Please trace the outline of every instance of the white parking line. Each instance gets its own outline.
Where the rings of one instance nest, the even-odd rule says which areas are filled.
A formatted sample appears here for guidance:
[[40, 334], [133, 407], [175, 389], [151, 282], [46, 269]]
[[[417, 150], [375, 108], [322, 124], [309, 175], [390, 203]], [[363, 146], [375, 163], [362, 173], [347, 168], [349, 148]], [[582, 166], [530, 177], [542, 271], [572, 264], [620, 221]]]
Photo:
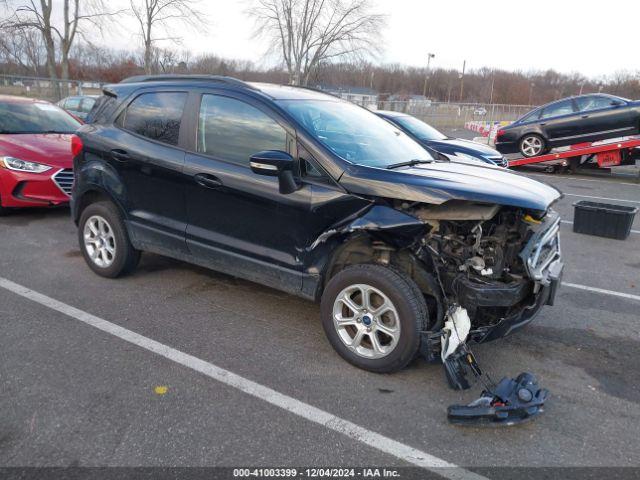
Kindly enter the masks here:
[[640, 204], [640, 201], [636, 200], [629, 200], [613, 198], [606, 197], [592, 196], [587, 195], [575, 194], [564, 193], [565, 196], [569, 196], [583, 198], [597, 199], [601, 200], [614, 201], [632, 203], [636, 203]]
[[620, 292], [602, 289], [583, 285], [566, 282], [562, 282], [562, 286], [589, 291], [591, 292], [609, 295], [628, 299], [640, 301], [640, 295], [636, 295]]
[[[571, 225], [573, 225], [574, 222], [572, 221], [565, 220], [561, 220], [561, 223]], [[636, 234], [640, 234], [640, 230], [635, 230], [631, 229], [630, 232]]]
[[215, 365], [161, 343], [20, 285], [0, 276], [0, 287], [32, 301], [68, 316], [127, 342], [131, 343], [220, 382], [326, 428], [342, 434], [352, 439], [363, 443], [370, 447], [419, 467], [430, 470], [439, 475], [454, 480], [487, 480], [486, 478], [427, 453], [367, 429], [323, 410], [245, 378]]

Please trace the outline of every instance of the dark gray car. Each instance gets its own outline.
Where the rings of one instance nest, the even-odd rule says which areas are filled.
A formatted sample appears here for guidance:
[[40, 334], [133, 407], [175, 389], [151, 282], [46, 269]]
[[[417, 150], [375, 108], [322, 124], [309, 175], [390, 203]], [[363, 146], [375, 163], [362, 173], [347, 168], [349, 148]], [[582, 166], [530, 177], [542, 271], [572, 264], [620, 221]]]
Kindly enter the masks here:
[[524, 157], [533, 157], [548, 152], [551, 148], [626, 136], [640, 133], [640, 102], [605, 94], [589, 94], [556, 101], [540, 107], [528, 113], [510, 125], [500, 129], [497, 133], [495, 144], [497, 150], [504, 154], [520, 152]]

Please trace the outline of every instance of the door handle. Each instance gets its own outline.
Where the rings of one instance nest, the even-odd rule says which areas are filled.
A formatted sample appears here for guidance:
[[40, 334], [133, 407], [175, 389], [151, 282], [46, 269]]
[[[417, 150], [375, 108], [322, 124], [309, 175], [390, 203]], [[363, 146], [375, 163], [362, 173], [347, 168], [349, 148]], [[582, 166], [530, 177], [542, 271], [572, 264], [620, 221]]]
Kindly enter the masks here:
[[538, 124], [541, 126], [545, 126], [546, 124], [546, 122], [542, 122]]
[[126, 151], [119, 149], [114, 149], [110, 151], [112, 158], [116, 160], [116, 161], [123, 162], [130, 160], [130, 156], [129, 155]]
[[222, 181], [216, 177], [208, 174], [201, 173], [194, 176], [195, 181], [201, 186], [208, 188], [218, 188], [224, 185], [223, 184]]
[[583, 115], [580, 117], [584, 119], [586, 118], [589, 118], [589, 115], [587, 114]]

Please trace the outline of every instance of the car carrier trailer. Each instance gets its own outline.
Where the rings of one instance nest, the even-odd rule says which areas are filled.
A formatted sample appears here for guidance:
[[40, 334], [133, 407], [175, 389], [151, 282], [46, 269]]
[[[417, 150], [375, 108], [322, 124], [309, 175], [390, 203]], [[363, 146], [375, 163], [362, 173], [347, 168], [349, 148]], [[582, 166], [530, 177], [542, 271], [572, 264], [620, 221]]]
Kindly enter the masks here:
[[587, 164], [597, 165], [597, 168], [608, 168], [628, 164], [633, 164], [636, 158], [640, 158], [640, 135], [612, 141], [600, 141], [592, 143], [584, 143], [573, 145], [566, 150], [549, 153], [532, 157], [508, 159], [509, 168], [538, 164], [548, 164], [553, 171], [558, 164], [564, 167], [568, 167], [573, 171]]

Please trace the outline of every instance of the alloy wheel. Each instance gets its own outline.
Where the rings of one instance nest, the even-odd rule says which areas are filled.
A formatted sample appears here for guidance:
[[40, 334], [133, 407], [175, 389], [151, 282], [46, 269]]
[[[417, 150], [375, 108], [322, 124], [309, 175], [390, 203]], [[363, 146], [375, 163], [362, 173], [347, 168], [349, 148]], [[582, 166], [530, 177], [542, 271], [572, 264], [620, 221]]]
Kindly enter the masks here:
[[390, 354], [396, 346], [400, 337], [400, 324], [398, 312], [392, 301], [380, 290], [365, 284], [356, 284], [343, 289], [335, 299], [333, 309], [333, 322], [340, 339], [349, 349], [359, 356], [370, 359], [376, 359], [384, 357]]
[[542, 139], [536, 136], [528, 136], [523, 139], [521, 145], [521, 149], [525, 156], [532, 157], [538, 155], [542, 152], [543, 148], [543, 143]]
[[98, 215], [94, 215], [87, 220], [84, 227], [84, 245], [89, 257], [94, 264], [101, 268], [107, 268], [113, 264], [116, 253], [116, 246], [114, 233], [112, 228], [105, 218]]

